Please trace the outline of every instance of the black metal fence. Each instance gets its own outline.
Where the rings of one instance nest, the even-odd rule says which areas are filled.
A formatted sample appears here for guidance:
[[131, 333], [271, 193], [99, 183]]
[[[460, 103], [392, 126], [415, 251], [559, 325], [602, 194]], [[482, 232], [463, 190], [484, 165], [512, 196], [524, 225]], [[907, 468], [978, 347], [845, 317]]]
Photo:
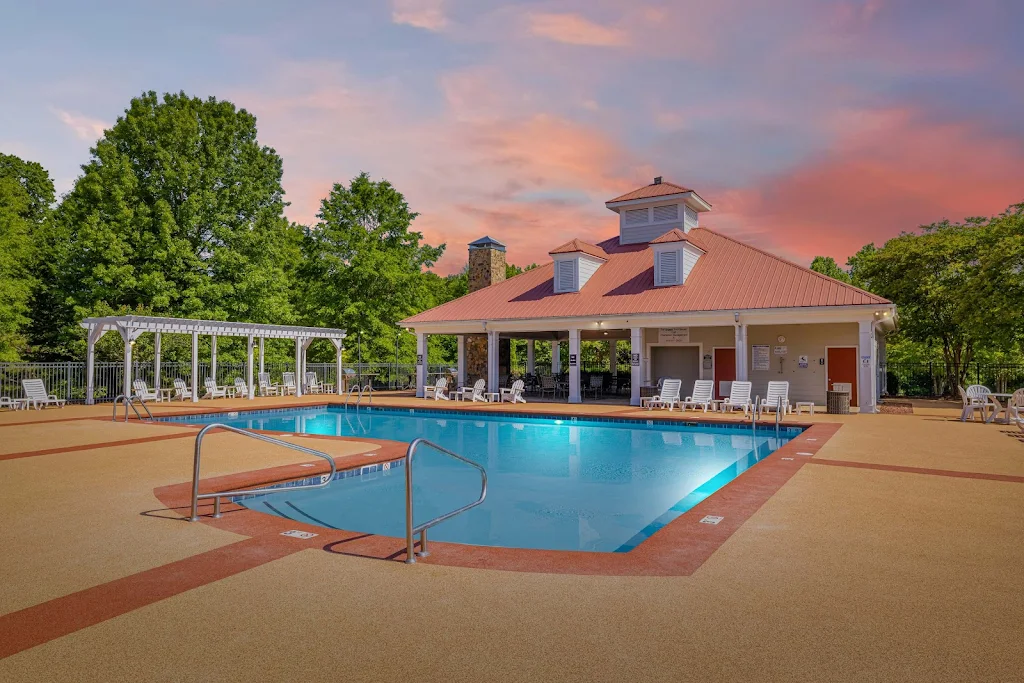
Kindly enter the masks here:
[[[956, 396], [958, 380], [947, 375], [945, 364], [941, 362], [924, 362], [922, 363], [887, 363], [882, 368], [884, 379], [883, 393], [888, 396], [901, 397], [929, 397]], [[967, 367], [966, 377], [963, 381], [964, 385], [977, 384], [983, 385], [997, 393], [1008, 393], [1024, 386], [1024, 364], [994, 364], [970, 363]]]

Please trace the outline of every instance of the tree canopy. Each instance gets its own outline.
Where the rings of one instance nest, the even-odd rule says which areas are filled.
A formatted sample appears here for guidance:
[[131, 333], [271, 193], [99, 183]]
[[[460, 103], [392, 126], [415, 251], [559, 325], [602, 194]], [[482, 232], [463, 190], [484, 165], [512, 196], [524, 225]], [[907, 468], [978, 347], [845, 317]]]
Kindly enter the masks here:
[[810, 269], [816, 272], [820, 273], [837, 280], [848, 283], [850, 280], [849, 274], [841, 268], [837, 264], [833, 257], [815, 256], [810, 265]]

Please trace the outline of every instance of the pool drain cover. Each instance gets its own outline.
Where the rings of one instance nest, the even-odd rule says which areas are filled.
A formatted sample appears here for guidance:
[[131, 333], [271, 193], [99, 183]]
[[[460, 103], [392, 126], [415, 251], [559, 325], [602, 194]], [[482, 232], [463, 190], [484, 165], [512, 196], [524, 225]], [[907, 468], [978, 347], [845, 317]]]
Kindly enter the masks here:
[[720, 523], [725, 517], [719, 516], [715, 516], [709, 515], [704, 517], [700, 521], [700, 523], [705, 524], [716, 525]]
[[309, 532], [298, 530], [290, 530], [281, 533], [281, 535], [300, 539], [310, 539], [319, 535], [313, 532]]

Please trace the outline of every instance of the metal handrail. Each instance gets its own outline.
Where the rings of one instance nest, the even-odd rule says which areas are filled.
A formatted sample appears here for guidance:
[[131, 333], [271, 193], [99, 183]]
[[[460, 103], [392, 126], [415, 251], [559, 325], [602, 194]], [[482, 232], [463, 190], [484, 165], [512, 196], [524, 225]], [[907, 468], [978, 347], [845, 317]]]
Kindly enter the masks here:
[[328, 454], [302, 446], [270, 437], [265, 435], [219, 423], [213, 423], [203, 428], [196, 437], [194, 453], [194, 466], [192, 488], [191, 513], [189, 521], [198, 521], [198, 503], [199, 499], [214, 498], [214, 518], [220, 518], [221, 497], [237, 495], [245, 495], [275, 492], [280, 492], [282, 488], [267, 488], [247, 489], [198, 494], [202, 440], [207, 433], [213, 429], [221, 429], [231, 432], [319, 457], [327, 460], [330, 466], [330, 474], [325, 477], [321, 475], [322, 481], [318, 484], [297, 485], [295, 489], [309, 489], [322, 488], [330, 484], [333, 480], [337, 470], [333, 458]]
[[144, 419], [134, 404], [136, 400], [142, 405], [151, 422], [154, 417], [143, 399], [137, 395], [129, 396], [121, 394], [114, 399], [112, 415], [112, 421], [116, 421], [117, 405], [123, 402], [125, 406], [125, 417], [124, 422], [128, 423], [128, 407], [130, 406], [140, 421]]
[[344, 406], [346, 411], [353, 393], [357, 392], [361, 394], [361, 387], [357, 385], [350, 388], [346, 395]]
[[367, 384], [360, 388], [356, 406], [358, 411], [364, 391], [369, 391], [369, 396], [368, 403], [372, 404], [372, 396], [373, 390], [372, 385]]
[[[487, 476], [486, 471], [481, 465], [423, 438], [418, 438], [409, 444], [404, 460], [406, 484], [406, 530], [407, 556], [405, 561], [408, 565], [416, 562], [416, 556], [424, 557], [428, 555], [426, 530], [483, 503], [487, 492]], [[439, 516], [414, 527], [413, 514], [414, 505], [413, 496], [412, 459], [416, 450], [422, 443], [443, 454], [464, 462], [479, 470], [481, 477], [481, 492], [477, 500], [448, 513]], [[416, 553], [414, 547], [414, 535], [420, 533], [420, 552]]]

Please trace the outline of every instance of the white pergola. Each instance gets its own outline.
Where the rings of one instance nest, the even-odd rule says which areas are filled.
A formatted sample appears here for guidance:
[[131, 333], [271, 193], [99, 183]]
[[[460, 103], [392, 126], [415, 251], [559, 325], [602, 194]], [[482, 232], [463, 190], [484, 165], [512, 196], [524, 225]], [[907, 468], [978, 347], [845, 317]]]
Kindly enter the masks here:
[[191, 381], [192, 402], [199, 401], [198, 339], [200, 335], [209, 335], [211, 339], [211, 375], [215, 377], [217, 357], [217, 336], [246, 337], [248, 341], [247, 365], [247, 384], [250, 400], [256, 396], [253, 378], [254, 344], [258, 337], [258, 372], [264, 372], [264, 339], [292, 339], [295, 343], [296, 377], [296, 394], [302, 395], [307, 348], [316, 339], [329, 339], [335, 347], [338, 379], [335, 390], [342, 394], [342, 351], [346, 330], [325, 328], [142, 316], [111, 316], [84, 319], [81, 324], [88, 332], [87, 371], [87, 404], [94, 404], [94, 380], [95, 344], [106, 332], [117, 331], [125, 341], [124, 360], [125, 367], [123, 393], [129, 397], [132, 393], [132, 350], [136, 339], [144, 333], [154, 333], [154, 368], [156, 389], [160, 388], [161, 334], [186, 334], [192, 336]]

